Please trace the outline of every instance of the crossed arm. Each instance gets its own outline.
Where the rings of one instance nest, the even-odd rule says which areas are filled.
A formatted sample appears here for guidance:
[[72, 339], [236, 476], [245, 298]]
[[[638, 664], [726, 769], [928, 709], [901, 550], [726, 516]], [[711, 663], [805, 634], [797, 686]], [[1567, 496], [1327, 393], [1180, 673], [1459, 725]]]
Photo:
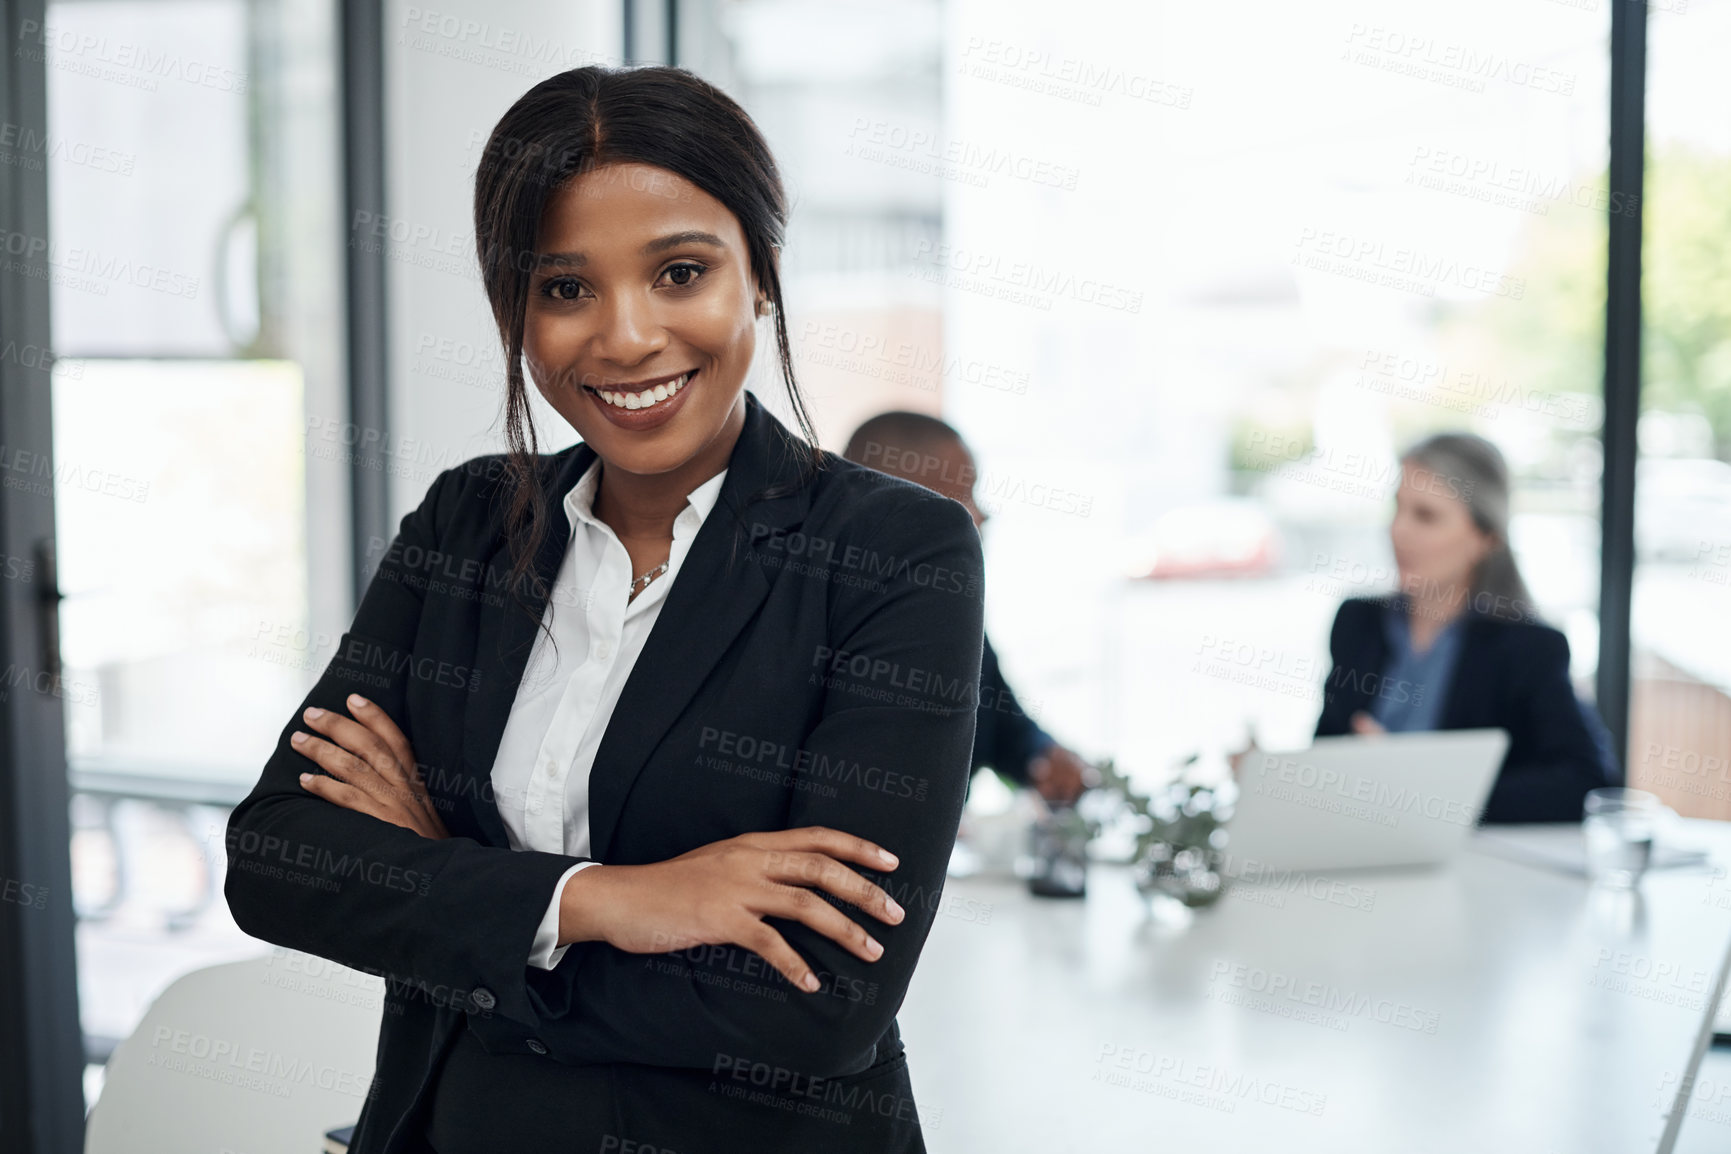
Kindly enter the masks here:
[[[460, 991], [484, 987], [496, 1000], [496, 1013], [526, 1024], [560, 1060], [710, 1068], [724, 1054], [777, 1062], [818, 1077], [860, 1069], [898, 1009], [936, 912], [964, 793], [975, 718], [971, 700], [919, 707], [859, 706], [834, 689], [803, 747], [929, 780], [919, 801], [878, 789], [793, 790], [787, 829], [750, 834], [649, 866], [596, 866], [573, 876], [562, 901], [561, 936], [571, 947], [551, 971], [524, 965], [550, 895], [571, 866], [588, 859], [485, 845], [449, 835], [414, 775], [414, 751], [393, 719], [404, 718], [405, 688], [397, 675], [353, 705], [354, 674], [335, 659], [303, 703], [328, 712], [288, 724], [254, 792], [231, 816], [227, 895], [238, 924], [250, 934], [372, 972]], [[964, 574], [969, 595], [907, 579], [833, 598], [834, 646], [922, 668], [974, 673], [980, 668], [982, 563], [978, 535], [960, 504], [924, 498], [880, 524], [878, 546], [912, 563]], [[793, 984], [785, 999], [745, 996], [646, 966], [643, 956], [701, 942], [760, 954]], [[407, 654], [421, 616], [417, 586], [393, 559], [415, 553], [394, 547], [366, 594], [350, 635]], [[450, 500], [454, 469], [435, 482], [421, 507], [403, 518], [398, 543], [436, 547], [440, 500]], [[336, 868], [335, 889], [298, 883], [255, 865], [285, 855]], [[763, 692], [777, 692], [787, 671], [757, 670]], [[290, 737], [300, 727], [314, 732], [303, 753]], [[816, 993], [798, 985], [808, 970], [819, 981]], [[880, 846], [899, 859], [894, 868], [874, 855]]]

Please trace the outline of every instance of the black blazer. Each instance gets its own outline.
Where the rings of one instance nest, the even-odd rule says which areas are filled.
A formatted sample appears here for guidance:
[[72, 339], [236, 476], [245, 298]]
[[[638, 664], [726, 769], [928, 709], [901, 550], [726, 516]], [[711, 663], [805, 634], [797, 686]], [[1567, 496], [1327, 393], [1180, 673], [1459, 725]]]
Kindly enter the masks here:
[[[1507, 622], [1468, 610], [1462, 621], [1463, 638], [1437, 726], [1443, 730], [1497, 727], [1508, 731], [1511, 742], [1480, 819], [1486, 823], [1580, 821], [1584, 795], [1591, 789], [1617, 784], [1621, 777], [1603, 722], [1576, 695], [1569, 677], [1569, 646], [1562, 632], [1536, 622]], [[1389, 652], [1382, 624], [1385, 600], [1356, 597], [1341, 604], [1330, 637], [1332, 668], [1323, 688], [1324, 704], [1316, 729], [1316, 737], [1351, 733], [1350, 717], [1359, 710], [1369, 711], [1377, 693], [1401, 693], [1413, 690], [1383, 679]]]
[[[437, 841], [306, 794], [296, 777], [316, 767], [288, 744], [301, 710], [285, 726], [256, 786], [229, 818], [226, 900], [246, 933], [387, 978], [375, 1081], [361, 1115], [354, 1154], [420, 1151], [430, 1085], [459, 1030], [471, 1029], [489, 1052], [586, 1067], [613, 1138], [653, 1143], [667, 1111], [711, 1138], [701, 1148], [780, 1149], [791, 1112], [743, 1104], [731, 1089], [765, 1090], [738, 1070], [779, 1070], [807, 1104], [859, 1106], [860, 1087], [911, 1098], [895, 1016], [937, 911], [968, 778], [983, 640], [981, 539], [962, 504], [826, 453], [828, 470], [790, 495], [763, 497], [764, 487], [797, 481], [790, 433], [748, 390], [746, 419], [714, 510], [704, 521], [608, 723], [589, 781], [593, 860], [611, 864], [654, 863], [745, 832], [824, 824], [869, 838], [899, 855], [899, 868], [872, 877], [908, 911], [893, 928], [833, 898], [886, 948], [869, 964], [799, 923], [768, 919], [824, 980], [820, 994], [801, 993], [742, 948], [634, 956], [600, 942], [575, 943], [552, 971], [527, 966], [533, 936], [561, 874], [581, 857], [509, 849], [489, 774], [545, 603], [521, 582], [532, 616], [512, 601], [502, 521], [500, 453], [444, 470], [401, 524], [333, 658], [303, 703], [343, 712], [350, 691], [379, 703], [406, 732], [451, 838]], [[555, 523], [535, 567], [550, 587], [569, 541], [559, 503], [596, 455], [583, 444], [538, 459]], [[822, 1128], [822, 1147], [840, 1152], [883, 1148], [857, 1120]], [[698, 1088], [677, 1105], [658, 1099], [658, 1075], [686, 1070]], [[571, 1148], [599, 1149], [606, 1134], [571, 1135]], [[751, 991], [727, 988], [746, 972]]]
[[1053, 744], [1053, 740], [1023, 709], [1002, 675], [997, 656], [987, 637], [983, 642], [983, 660], [980, 678], [980, 699], [971, 764], [973, 770], [988, 766], [1012, 781], [1022, 785], [1029, 784], [1030, 762]]

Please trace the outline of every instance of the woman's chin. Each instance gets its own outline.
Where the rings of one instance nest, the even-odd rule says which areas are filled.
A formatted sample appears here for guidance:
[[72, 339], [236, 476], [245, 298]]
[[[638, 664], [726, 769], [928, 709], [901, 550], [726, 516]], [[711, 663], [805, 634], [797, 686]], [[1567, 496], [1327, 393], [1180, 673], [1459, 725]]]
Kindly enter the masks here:
[[595, 441], [586, 440], [607, 463], [609, 467], [628, 473], [642, 475], [656, 475], [676, 468], [693, 454], [689, 450], [681, 452], [678, 447], [668, 445], [652, 446], [628, 442], [622, 444], [619, 438], [609, 436], [611, 429], [599, 432]]
[[681, 468], [700, 455], [713, 438], [693, 433], [687, 428], [678, 429], [666, 428], [644, 433], [633, 433], [606, 425], [594, 431], [594, 439], [583, 438], [611, 467], [624, 472], [647, 476], [668, 473]]

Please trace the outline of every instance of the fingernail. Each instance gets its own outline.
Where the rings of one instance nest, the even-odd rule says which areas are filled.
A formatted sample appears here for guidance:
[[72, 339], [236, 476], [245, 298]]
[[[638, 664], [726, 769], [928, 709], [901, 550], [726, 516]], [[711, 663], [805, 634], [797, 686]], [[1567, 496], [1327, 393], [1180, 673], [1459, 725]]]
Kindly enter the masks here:
[[880, 848], [879, 853], [881, 859], [889, 866], [893, 868], [899, 864], [899, 859], [892, 853], [886, 850]]
[[357, 694], [351, 694], [348, 699], [348, 703], [353, 707], [360, 708], [365, 707], [369, 704], [366, 699]]
[[905, 912], [901, 906], [892, 898], [886, 898], [886, 906], [887, 910], [893, 917], [900, 918], [905, 916]]
[[309, 719], [316, 719], [322, 716], [325, 712], [322, 708], [316, 707], [308, 707], [305, 713], [305, 717]]
[[299, 775], [299, 781], [304, 785], [309, 784], [312, 780], [312, 775], [309, 773], [303, 773]]
[[815, 974], [808, 971], [801, 980], [801, 987], [808, 992], [816, 992], [820, 984], [819, 980]]
[[867, 951], [874, 960], [882, 955], [883, 951], [883, 946], [873, 938], [868, 937], [867, 944]]
[[305, 733], [297, 731], [290, 736], [291, 744], [298, 745], [304, 744], [308, 738]]

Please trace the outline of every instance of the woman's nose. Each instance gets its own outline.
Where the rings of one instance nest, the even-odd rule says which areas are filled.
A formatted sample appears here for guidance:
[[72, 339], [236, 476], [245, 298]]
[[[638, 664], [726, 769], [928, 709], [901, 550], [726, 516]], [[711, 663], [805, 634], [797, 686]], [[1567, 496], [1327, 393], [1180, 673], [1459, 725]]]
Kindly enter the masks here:
[[639, 364], [666, 346], [666, 335], [657, 318], [652, 304], [632, 293], [614, 294], [603, 310], [602, 327], [596, 340], [596, 352], [604, 360], [624, 367]]

